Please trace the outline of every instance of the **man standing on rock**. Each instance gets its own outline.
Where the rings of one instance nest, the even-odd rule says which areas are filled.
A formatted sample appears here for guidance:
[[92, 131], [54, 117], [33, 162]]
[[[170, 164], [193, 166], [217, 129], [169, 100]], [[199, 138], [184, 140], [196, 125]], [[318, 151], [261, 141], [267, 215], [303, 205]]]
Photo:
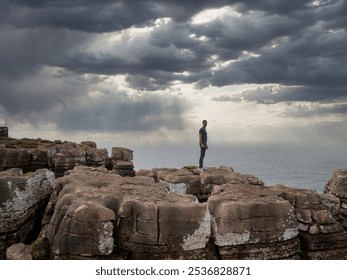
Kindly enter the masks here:
[[200, 151], [199, 168], [201, 170], [203, 170], [203, 162], [205, 155], [206, 150], [208, 149], [207, 142], [207, 130], [206, 132], [207, 121], [205, 120], [203, 120], [202, 125], [203, 123], [203, 127], [200, 128], [199, 133], [199, 139]]

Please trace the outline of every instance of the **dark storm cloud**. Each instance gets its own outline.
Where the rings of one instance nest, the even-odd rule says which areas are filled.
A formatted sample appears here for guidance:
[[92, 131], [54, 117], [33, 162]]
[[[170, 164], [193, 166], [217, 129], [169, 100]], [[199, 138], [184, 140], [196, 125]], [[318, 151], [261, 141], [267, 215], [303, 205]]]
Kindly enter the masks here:
[[[219, 97], [219, 101], [237, 101], [242, 100], [268, 104], [291, 101], [308, 101], [323, 102], [347, 97], [347, 47], [346, 20], [347, 6], [346, 1], [339, 0], [305, 1], [259, 0], [175, 1], [136, 0], [132, 1], [95, 0], [57, 0], [17, 1], [0, 0], [0, 65], [0, 108], [6, 118], [34, 119], [37, 114], [50, 111], [67, 113], [59, 118], [59, 127], [69, 127], [65, 116], [73, 116], [74, 111], [79, 117], [74, 101], [84, 97], [95, 81], [84, 75], [106, 77], [121, 74], [133, 90], [154, 91], [167, 89], [176, 83], [190, 83], [201, 89], [211, 85], [219, 87], [236, 84], [278, 84], [283, 86], [270, 91], [266, 88], [243, 93], [236, 97]], [[228, 7], [240, 16], [230, 12], [219, 17], [203, 23], [193, 22], [194, 16], [206, 9]], [[136, 100], [136, 112], [143, 112], [154, 124], [146, 126], [152, 129], [170, 122], [168, 118], [157, 120], [145, 110], [156, 110], [147, 104], [146, 99]], [[101, 39], [99, 47], [96, 43], [102, 37], [110, 36], [116, 32], [121, 34], [117, 42], [106, 47]], [[141, 36], [128, 34], [126, 29], [149, 27]], [[126, 110], [116, 107], [125, 116], [132, 111], [125, 99], [120, 99]], [[186, 109], [179, 105], [175, 110], [176, 118]], [[158, 24], [157, 19], [170, 18], [165, 24]], [[135, 120], [134, 129], [140, 127]], [[157, 106], [163, 106], [164, 102], [158, 102]], [[103, 127], [95, 123], [91, 127]]]
[[28, 74], [32, 75], [34, 71], [37, 71], [42, 65], [57, 66], [66, 60], [66, 56], [69, 50], [77, 48], [87, 40], [87, 36], [85, 34], [77, 32], [70, 32], [66, 30], [52, 30], [44, 28], [40, 29], [22, 29], [18, 30], [11, 27], [5, 26], [0, 29], [0, 61], [2, 66], [0, 69], [0, 73], [1, 77], [5, 77], [11, 79], [16, 78], [20, 78]]
[[2, 111], [4, 120], [9, 124], [15, 124], [18, 122], [24, 122], [28, 121], [35, 126], [41, 122], [54, 122], [56, 118], [56, 112], [61, 108], [68, 106], [73, 103], [75, 99], [84, 95], [87, 89], [86, 82], [79, 78], [72, 75], [66, 76], [55, 72], [55, 77], [38, 71], [24, 77], [11, 80], [0, 78], [0, 111]]
[[[152, 20], [153, 13], [138, 13], [136, 17], [135, 13], [144, 8], [143, 1], [78, 1], [46, 1], [14, 1], [11, 6], [7, 0], [7, 12], [4, 18], [12, 25], [19, 28], [34, 28], [39, 27], [66, 28], [70, 30], [77, 30], [87, 32], [109, 32], [117, 30], [121, 30], [138, 24], [142, 24], [147, 21]], [[133, 3], [136, 2], [136, 7]], [[138, 8], [133, 10], [134, 7]]]
[[231, 96], [226, 95], [217, 96], [211, 99], [218, 102], [238, 102], [242, 101], [253, 102], [261, 104], [274, 104], [282, 102], [286, 102], [288, 103], [297, 101], [306, 102], [320, 102], [323, 104], [330, 102], [341, 100], [346, 97], [346, 93], [345, 89], [337, 88], [333, 88], [329, 89], [325, 88], [317, 88], [302, 86], [267, 86], [263, 87], [260, 87], [252, 90], [248, 90]]
[[221, 86], [236, 83], [276, 83], [288, 85], [299, 85], [329, 87], [346, 87], [347, 56], [345, 50], [347, 46], [346, 35], [346, 30], [337, 31], [336, 33], [325, 30], [320, 27], [315, 26], [308, 29], [306, 33], [295, 39], [288, 41], [284, 44], [279, 43], [280, 45], [273, 49], [271, 48], [261, 51], [259, 57], [252, 57], [236, 62], [216, 73], [212, 80], [214, 85]]
[[64, 28], [88, 32], [110, 32], [125, 29], [134, 26], [139, 26], [151, 24], [154, 20], [164, 17], [170, 17], [180, 21], [188, 20], [191, 16], [205, 8], [212, 7], [219, 7], [227, 4], [228, 1], [215, 1], [199, 0], [176, 1], [126, 0], [120, 0], [116, 1], [112, 0], [79, 0], [75, 1], [65, 0], [51, 0], [33, 1], [19, 0], [15, 1], [3, 0], [3, 12], [4, 20], [17, 27], [43, 27]]
[[244, 16], [234, 18], [228, 17], [215, 20], [215, 21], [197, 26], [193, 29], [199, 36], [205, 36], [209, 39], [209, 43], [208, 43], [219, 57], [225, 60], [238, 58], [242, 53], [244, 51], [251, 51], [260, 52], [262, 48], [271, 43], [278, 38], [289, 36], [295, 36], [298, 30], [305, 28], [309, 23], [303, 19], [299, 18], [293, 18], [277, 14], [269, 15], [263, 12], [250, 12]]
[[[225, 31], [220, 23], [218, 29], [210, 25], [210, 29], [219, 31], [212, 33], [210, 37], [222, 47], [229, 45], [233, 51], [241, 50], [255, 53], [255, 55], [235, 62], [214, 73], [210, 80], [212, 85], [221, 86], [233, 84], [252, 83], [264, 84], [269, 83], [275, 83], [284, 85], [301, 86], [300, 89], [282, 90], [271, 102], [278, 102], [292, 100], [323, 100], [337, 97], [346, 96], [347, 60], [346, 51], [346, 25], [340, 23], [345, 21], [345, 17], [342, 17], [341, 10], [346, 10], [346, 3], [339, 1], [324, 1], [323, 7], [306, 9], [286, 14], [276, 14], [264, 16], [260, 14], [249, 21], [241, 19], [239, 23], [230, 28], [225, 25], [224, 29], [231, 29]], [[262, 93], [254, 97], [260, 102], [268, 102], [262, 98]], [[235, 32], [241, 28], [243, 32]], [[235, 48], [235, 44], [241, 46]], [[248, 99], [249, 95], [244, 97]]]
[[[125, 74], [134, 75], [128, 78], [130, 85], [135, 87], [138, 80], [160, 80], [162, 83], [160, 88], [170, 86], [172, 81], [179, 80], [184, 81], [187, 77], [180, 74], [186, 71], [189, 72], [193, 82], [203, 78], [198, 76], [194, 78], [194, 73], [200, 74], [214, 65], [209, 59], [210, 52], [206, 46], [201, 46], [197, 40], [189, 38], [191, 34], [189, 24], [179, 24], [171, 22], [171, 23], [156, 27], [147, 35], [143, 35], [138, 38], [133, 38], [125, 35], [106, 52], [99, 51], [95, 52], [83, 49], [72, 50], [59, 65], [60, 66], [82, 74], [87, 73], [105, 74], [108, 75]], [[130, 47], [125, 50], [123, 45]], [[135, 81], [134, 85], [130, 82]], [[149, 86], [148, 90], [152, 90]]]

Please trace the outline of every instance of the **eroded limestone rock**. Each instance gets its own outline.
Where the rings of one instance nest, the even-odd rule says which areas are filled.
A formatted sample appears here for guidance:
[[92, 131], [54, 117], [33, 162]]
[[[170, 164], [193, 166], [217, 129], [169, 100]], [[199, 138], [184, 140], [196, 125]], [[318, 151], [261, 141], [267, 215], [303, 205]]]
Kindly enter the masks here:
[[347, 170], [345, 169], [339, 169], [334, 171], [331, 178], [328, 182], [325, 187], [326, 190], [339, 198], [346, 199], [347, 201]]
[[18, 244], [11, 245], [6, 251], [6, 259], [9, 260], [32, 260], [32, 254], [30, 245], [26, 245], [23, 243], [16, 243]]
[[136, 172], [134, 171], [133, 158], [133, 151], [129, 149], [121, 147], [113, 147], [112, 150], [112, 155], [111, 157], [113, 168], [114, 173], [118, 174], [122, 176], [126, 176], [131, 177], [135, 176]]
[[72, 142], [64, 141], [53, 141], [37, 139], [11, 139], [0, 138], [0, 171], [7, 170], [13, 168], [18, 168], [22, 169], [24, 173], [30, 172], [34, 172], [38, 169], [47, 168], [54, 172], [57, 178], [64, 176], [65, 172], [72, 169], [78, 165], [97, 167], [103, 166], [123, 176], [135, 176], [133, 161], [132, 151], [128, 149], [120, 147], [116, 147], [112, 149], [112, 156], [109, 158], [107, 149], [98, 149], [96, 143], [92, 141], [84, 141], [79, 144]]
[[228, 185], [214, 186], [212, 194], [208, 201], [208, 205], [212, 218], [212, 235], [223, 259], [270, 259], [297, 258], [300, 251], [298, 235], [299, 235], [294, 207], [287, 201], [273, 194], [270, 188], [259, 186], [240, 184], [226, 184]]
[[97, 149], [95, 142], [83, 142], [79, 145], [75, 143], [69, 142], [63, 142], [65, 143], [55, 145], [49, 148], [48, 155], [49, 153], [49, 158], [52, 168], [55, 173], [57, 177], [63, 176], [66, 171], [73, 169], [76, 165], [99, 166], [105, 166], [109, 165], [109, 160], [108, 153], [106, 149]]
[[[184, 184], [188, 187], [201, 184], [201, 174], [184, 169], [180, 170], [168, 169], [155, 170], [150, 177], [139, 176], [132, 178], [125, 178], [112, 174], [103, 173], [80, 167], [77, 167], [66, 176], [57, 180], [57, 184], [64, 185], [57, 199], [56, 206], [52, 219], [45, 232], [46, 237], [50, 240], [55, 258], [64, 258], [68, 256], [106, 256], [115, 255], [120, 251], [133, 258], [149, 259], [154, 258], [191, 258], [198, 259], [215, 257], [216, 245], [223, 249], [222, 258], [230, 258], [230, 250], [235, 250], [235, 246], [255, 243], [266, 244], [294, 239], [293, 243], [287, 244], [283, 243], [281, 247], [292, 248], [287, 257], [297, 254], [297, 232], [295, 216], [289, 211], [294, 211], [290, 203], [278, 197], [262, 198], [260, 202], [254, 197], [253, 210], [249, 210], [248, 222], [236, 216], [234, 220], [229, 218], [230, 214], [228, 210], [223, 211], [231, 223], [223, 223], [216, 209], [225, 209], [225, 194], [215, 193], [211, 196], [208, 203], [199, 203], [197, 198], [186, 191], [178, 193], [177, 189], [170, 189], [170, 184]], [[231, 169], [224, 169], [219, 176], [230, 178], [231, 182], [250, 182], [244, 177], [239, 178], [236, 173], [233, 177]], [[247, 213], [250, 201], [242, 197], [243, 203], [234, 206], [242, 213]], [[246, 241], [240, 237], [248, 235], [240, 232], [241, 228], [246, 229], [247, 225], [254, 227], [252, 232], [249, 227], [249, 237]], [[271, 217], [264, 218], [265, 208], [269, 212], [274, 209], [274, 204], [282, 212], [272, 213]], [[256, 188], [260, 185], [246, 185], [239, 189], [239, 198], [247, 191], [243, 188]], [[106, 241], [106, 250], [102, 251], [97, 245], [102, 239]], [[268, 232], [275, 220], [278, 225], [272, 232]], [[103, 218], [95, 213], [110, 213]], [[266, 255], [258, 258], [271, 258], [270, 252]], [[110, 226], [105, 232], [102, 226], [106, 224]], [[90, 210], [93, 214], [93, 219], [88, 218]], [[211, 250], [211, 240], [215, 240], [214, 245]], [[209, 206], [215, 204], [214, 210]], [[258, 251], [264, 252], [264, 245], [262, 249]], [[102, 233], [102, 238], [97, 234]], [[235, 187], [235, 183], [229, 185]]]
[[33, 234], [36, 224], [40, 224], [43, 213], [49, 198], [53, 190], [55, 177], [53, 172], [46, 169], [37, 170], [35, 173], [23, 174], [21, 169], [12, 169], [0, 173], [0, 258], [4, 258], [6, 248], [12, 244], [29, 241]]
[[14, 168], [28, 169], [30, 162], [30, 154], [27, 150], [23, 149], [13, 149], [7, 148], [3, 147], [5, 148], [0, 148], [0, 171], [2, 171]]
[[325, 187], [325, 192], [333, 195], [339, 199], [340, 203], [339, 213], [337, 214], [337, 218], [341, 224], [346, 230], [347, 228], [347, 170], [345, 169], [339, 169], [334, 171], [331, 178], [328, 182]]
[[334, 216], [338, 208], [332, 203], [336, 203], [337, 201], [331, 197], [319, 195], [316, 191], [308, 189], [301, 189], [289, 188], [282, 185], [276, 185], [271, 188], [274, 193], [290, 202], [295, 209], [298, 223], [299, 235], [301, 242], [301, 250], [304, 258], [313, 259], [320, 259], [323, 255], [325, 259], [347, 259], [347, 234], [338, 220]]
[[213, 185], [220, 185], [228, 183], [235, 184], [264, 185], [264, 182], [260, 179], [252, 175], [237, 173], [230, 167], [222, 166], [218, 168], [213, 167], [211, 168], [207, 168], [204, 172], [200, 172], [196, 167], [185, 167], [181, 169], [159, 168], [152, 169], [151, 171], [147, 170], [139, 170], [137, 174], [140, 175], [151, 177], [157, 182], [161, 182], [167, 185], [168, 191], [180, 194], [192, 194], [202, 201], [206, 200], [210, 196]]
[[[207, 210], [206, 204], [199, 204], [196, 198], [190, 195], [180, 195], [167, 192], [165, 185], [154, 182], [151, 178], [145, 177], [126, 178], [112, 173], [99, 172], [98, 170], [82, 167], [77, 167], [66, 176], [57, 180], [57, 184], [62, 184], [63, 188], [58, 196], [53, 216], [44, 233], [50, 242], [55, 258], [86, 256], [108, 256], [119, 251], [126, 251], [132, 254], [132, 258], [165, 258], [171, 254], [190, 252], [206, 248], [210, 235], [210, 216]], [[197, 258], [196, 254], [190, 254]]]
[[[347, 234], [338, 219], [346, 204], [333, 194], [319, 194], [312, 190], [290, 188], [282, 185], [264, 186], [262, 180], [251, 175], [236, 173], [229, 167], [211, 168], [202, 173], [192, 166], [179, 169], [164, 169], [140, 170], [135, 177], [123, 177], [104, 167], [93, 167], [77, 166], [57, 180], [42, 222], [43, 226], [39, 239], [35, 242], [37, 249], [36, 259], [50, 254], [54, 259], [299, 259], [347, 259]], [[114, 154], [114, 160], [130, 159], [133, 155], [118, 149]], [[20, 175], [20, 171], [13, 170], [15, 176]]]

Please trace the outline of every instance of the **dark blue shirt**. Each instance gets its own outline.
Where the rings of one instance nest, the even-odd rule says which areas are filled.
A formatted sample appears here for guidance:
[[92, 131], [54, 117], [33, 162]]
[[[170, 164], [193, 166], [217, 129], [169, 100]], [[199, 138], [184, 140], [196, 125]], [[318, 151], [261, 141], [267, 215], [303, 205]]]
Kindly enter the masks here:
[[207, 132], [205, 127], [201, 127], [203, 128], [200, 128], [199, 132], [199, 136], [201, 133], [202, 137], [201, 135], [202, 139], [202, 143], [200, 144], [206, 145], [207, 143]]

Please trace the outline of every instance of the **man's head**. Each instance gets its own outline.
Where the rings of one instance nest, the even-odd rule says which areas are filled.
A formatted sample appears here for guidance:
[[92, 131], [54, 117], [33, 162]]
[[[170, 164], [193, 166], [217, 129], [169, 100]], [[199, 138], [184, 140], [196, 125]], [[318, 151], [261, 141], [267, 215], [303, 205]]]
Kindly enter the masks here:
[[202, 121], [203, 127], [206, 127], [207, 125], [207, 121], [205, 120]]

